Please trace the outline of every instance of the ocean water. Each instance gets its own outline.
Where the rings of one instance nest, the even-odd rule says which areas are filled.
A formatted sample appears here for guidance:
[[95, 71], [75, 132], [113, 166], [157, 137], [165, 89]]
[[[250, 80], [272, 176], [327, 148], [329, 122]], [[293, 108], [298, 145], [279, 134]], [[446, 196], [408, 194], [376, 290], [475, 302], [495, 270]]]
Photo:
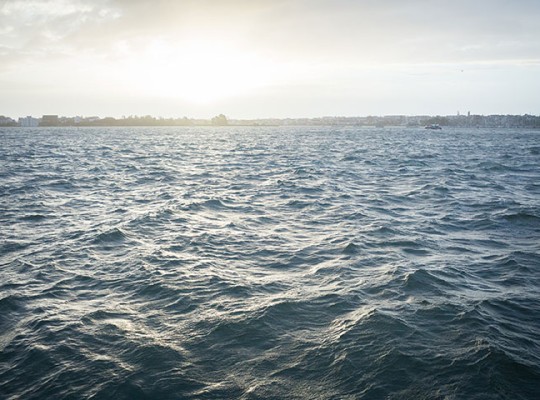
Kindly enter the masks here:
[[255, 128], [226, 127], [222, 128], [14, 128], [0, 130], [0, 399], [540, 399], [540, 132], [523, 130], [450, 130], [287, 127]]

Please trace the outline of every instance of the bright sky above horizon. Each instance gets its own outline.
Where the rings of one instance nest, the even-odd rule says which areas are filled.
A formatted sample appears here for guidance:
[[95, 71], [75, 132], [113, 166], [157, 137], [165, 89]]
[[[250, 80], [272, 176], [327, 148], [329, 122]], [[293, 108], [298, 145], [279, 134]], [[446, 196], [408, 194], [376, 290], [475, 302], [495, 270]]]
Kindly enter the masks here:
[[91, 0], [0, 0], [0, 114], [16, 117], [42, 114], [115, 116], [136, 115], [208, 117], [221, 113], [233, 118], [348, 116], [405, 114], [451, 114], [470, 111], [477, 114], [540, 114], [540, 1], [536, 0], [230, 0]]

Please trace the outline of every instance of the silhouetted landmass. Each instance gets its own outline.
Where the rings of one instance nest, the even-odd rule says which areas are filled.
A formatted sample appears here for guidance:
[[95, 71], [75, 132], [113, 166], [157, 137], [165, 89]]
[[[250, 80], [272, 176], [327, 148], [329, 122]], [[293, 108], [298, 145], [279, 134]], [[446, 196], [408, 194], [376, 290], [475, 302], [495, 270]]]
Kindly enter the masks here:
[[469, 115], [432, 116], [424, 115], [414, 116], [398, 115], [354, 117], [288, 118], [246, 119], [229, 119], [222, 113], [210, 119], [195, 119], [186, 117], [178, 118], [157, 118], [149, 115], [143, 116], [131, 116], [119, 118], [108, 117], [102, 118], [96, 116], [92, 117], [60, 117], [56, 115], [44, 115], [40, 118], [22, 117], [17, 121], [8, 117], [0, 116], [0, 126], [49, 127], [76, 126], [101, 126], [105, 127], [122, 126], [240, 126], [367, 126], [382, 127], [391, 126], [418, 127], [437, 124], [443, 127], [511, 128], [540, 128], [540, 116], [530, 115]]

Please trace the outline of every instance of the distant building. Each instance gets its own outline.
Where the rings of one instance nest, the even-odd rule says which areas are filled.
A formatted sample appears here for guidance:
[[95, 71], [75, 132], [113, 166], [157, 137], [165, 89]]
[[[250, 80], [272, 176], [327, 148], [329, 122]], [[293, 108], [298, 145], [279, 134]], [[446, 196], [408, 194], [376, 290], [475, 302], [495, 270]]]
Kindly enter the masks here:
[[39, 125], [39, 119], [31, 117], [32, 116], [28, 116], [26, 117], [22, 117], [18, 119], [18, 122], [21, 127], [38, 127]]
[[41, 121], [40, 126], [58, 126], [59, 124], [59, 120], [58, 115], [43, 115]]

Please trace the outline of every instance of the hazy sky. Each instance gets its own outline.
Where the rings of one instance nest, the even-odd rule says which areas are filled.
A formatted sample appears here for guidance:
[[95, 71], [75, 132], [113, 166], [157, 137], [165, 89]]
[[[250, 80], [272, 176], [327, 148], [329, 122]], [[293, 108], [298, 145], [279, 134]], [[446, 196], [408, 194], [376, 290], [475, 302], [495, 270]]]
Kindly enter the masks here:
[[222, 113], [235, 118], [342, 115], [429, 114], [480, 113], [540, 114], [540, 0], [218, 0], [72, 0], [0, 0], [0, 113], [14, 117], [41, 114], [118, 116], [136, 114], [141, 115], [207, 117]]

